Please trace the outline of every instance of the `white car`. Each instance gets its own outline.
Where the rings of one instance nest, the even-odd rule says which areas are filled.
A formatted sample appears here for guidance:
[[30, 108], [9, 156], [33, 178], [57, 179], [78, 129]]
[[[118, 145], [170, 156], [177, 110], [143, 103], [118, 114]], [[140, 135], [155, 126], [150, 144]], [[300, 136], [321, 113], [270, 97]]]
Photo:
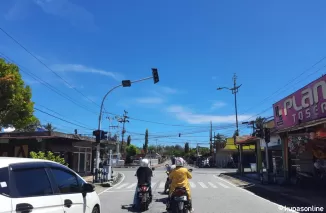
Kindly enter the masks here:
[[30, 212], [45, 213], [101, 213], [100, 199], [94, 189], [93, 185], [88, 183], [76, 173], [67, 167], [52, 161], [38, 159], [20, 158], [0, 157], [0, 213], [26, 213]]

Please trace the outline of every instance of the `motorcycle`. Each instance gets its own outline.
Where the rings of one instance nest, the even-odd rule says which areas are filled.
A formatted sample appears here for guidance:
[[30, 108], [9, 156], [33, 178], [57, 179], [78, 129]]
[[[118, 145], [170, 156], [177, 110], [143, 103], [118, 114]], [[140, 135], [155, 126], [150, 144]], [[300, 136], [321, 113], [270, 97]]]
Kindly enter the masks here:
[[138, 185], [137, 190], [137, 196], [139, 200], [139, 205], [140, 211], [144, 211], [148, 210], [149, 205], [151, 201], [151, 198], [149, 192], [150, 188], [148, 184], [140, 184], [142, 185]]
[[[168, 171], [166, 171], [167, 176], [168, 176], [165, 183], [164, 192], [167, 194], [169, 190], [170, 186], [170, 182], [169, 177], [170, 172]], [[166, 166], [167, 169], [169, 166], [169, 164], [164, 165]]]
[[[188, 195], [185, 187], [176, 187], [172, 194], [171, 199], [171, 209], [172, 213], [188, 213], [192, 210], [188, 199]], [[190, 172], [192, 172], [192, 169], [189, 169]]]

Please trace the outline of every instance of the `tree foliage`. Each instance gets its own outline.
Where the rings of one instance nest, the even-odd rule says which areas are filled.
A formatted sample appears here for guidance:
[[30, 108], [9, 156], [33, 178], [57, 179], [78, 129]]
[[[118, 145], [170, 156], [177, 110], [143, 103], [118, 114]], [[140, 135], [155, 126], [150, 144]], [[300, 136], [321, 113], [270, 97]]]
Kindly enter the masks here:
[[4, 60], [0, 58], [0, 127], [6, 128], [12, 126], [18, 129], [26, 128], [28, 126], [36, 122], [36, 118], [33, 114], [34, 109], [34, 104], [31, 100], [32, 95], [31, 92], [31, 88], [28, 86], [26, 86], [20, 74], [18, 66], [14, 64], [8, 63]]
[[185, 143], [185, 149], [184, 149], [186, 154], [189, 153], [189, 143], [187, 143], [189, 142]]
[[127, 138], [127, 145], [128, 147], [131, 143], [131, 138], [130, 134]]
[[137, 153], [137, 147], [131, 144], [132, 145], [127, 146], [126, 150], [127, 156], [132, 157], [130, 156], [135, 156]]
[[264, 125], [264, 121], [266, 119], [260, 116], [258, 117], [257, 117], [255, 122], [257, 130], [258, 129], [263, 129]]
[[41, 159], [53, 161], [59, 163], [63, 165], [67, 166], [69, 165], [65, 162], [64, 158], [62, 158], [59, 156], [55, 156], [52, 152], [48, 151], [47, 153], [39, 151], [39, 152], [35, 153], [37, 152], [30, 152], [30, 154], [31, 158], [36, 159]]
[[52, 132], [56, 129], [51, 123], [46, 123], [48, 124], [42, 126], [47, 130], [47, 131]]
[[147, 153], [148, 151], [148, 129], [146, 129], [145, 134], [145, 144], [144, 142], [143, 147], [144, 153]]
[[22, 128], [17, 129], [16, 127], [15, 132], [35, 132], [36, 129], [41, 126], [41, 124], [39, 120], [37, 119], [35, 119], [35, 121], [27, 126]]

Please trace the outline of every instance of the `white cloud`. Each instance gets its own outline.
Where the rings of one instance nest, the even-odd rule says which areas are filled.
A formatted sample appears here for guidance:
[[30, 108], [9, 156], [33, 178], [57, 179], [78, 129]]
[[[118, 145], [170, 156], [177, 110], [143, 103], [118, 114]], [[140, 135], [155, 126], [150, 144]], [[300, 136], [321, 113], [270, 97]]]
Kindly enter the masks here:
[[211, 107], [211, 110], [213, 110], [226, 106], [226, 103], [218, 101], [217, 101], [213, 103]]
[[[167, 111], [174, 114], [176, 118], [180, 120], [185, 121], [190, 124], [199, 124], [208, 123], [211, 121], [215, 123], [234, 123], [235, 121], [235, 115], [220, 116], [204, 114], [199, 114], [193, 113], [189, 110], [179, 105], [174, 105], [167, 108]], [[250, 115], [238, 115], [238, 120], [239, 122], [247, 120], [251, 117], [253, 117]]]
[[72, 25], [76, 27], [91, 30], [96, 30], [97, 28], [95, 24], [95, 20], [94, 15], [84, 8], [67, 0], [34, 0], [35, 4], [42, 8], [43, 12], [47, 13], [48, 14], [60, 17], [69, 21], [70, 21], [71, 25]]
[[12, 132], [16, 129], [13, 127], [7, 127], [9, 128], [5, 128], [4, 127], [3, 132]]
[[161, 98], [156, 98], [149, 97], [145, 98], [140, 98], [136, 99], [136, 102], [143, 104], [160, 104], [164, 102], [165, 101]]
[[54, 71], [65, 72], [73, 72], [90, 73], [97, 74], [105, 76], [110, 77], [118, 81], [122, 80], [123, 78], [123, 76], [118, 73], [105, 71], [105, 70], [98, 69], [79, 64], [56, 64], [51, 66], [51, 67]]
[[163, 93], [170, 94], [176, 94], [178, 91], [179, 90], [169, 87], [162, 86], [161, 89]]

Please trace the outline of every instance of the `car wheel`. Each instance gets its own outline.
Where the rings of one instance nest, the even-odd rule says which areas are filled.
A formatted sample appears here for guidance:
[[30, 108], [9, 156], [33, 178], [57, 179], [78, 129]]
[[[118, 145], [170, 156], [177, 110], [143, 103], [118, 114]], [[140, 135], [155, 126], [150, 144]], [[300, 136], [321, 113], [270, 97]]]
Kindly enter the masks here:
[[99, 208], [96, 206], [95, 206], [92, 211], [92, 213], [100, 213]]

